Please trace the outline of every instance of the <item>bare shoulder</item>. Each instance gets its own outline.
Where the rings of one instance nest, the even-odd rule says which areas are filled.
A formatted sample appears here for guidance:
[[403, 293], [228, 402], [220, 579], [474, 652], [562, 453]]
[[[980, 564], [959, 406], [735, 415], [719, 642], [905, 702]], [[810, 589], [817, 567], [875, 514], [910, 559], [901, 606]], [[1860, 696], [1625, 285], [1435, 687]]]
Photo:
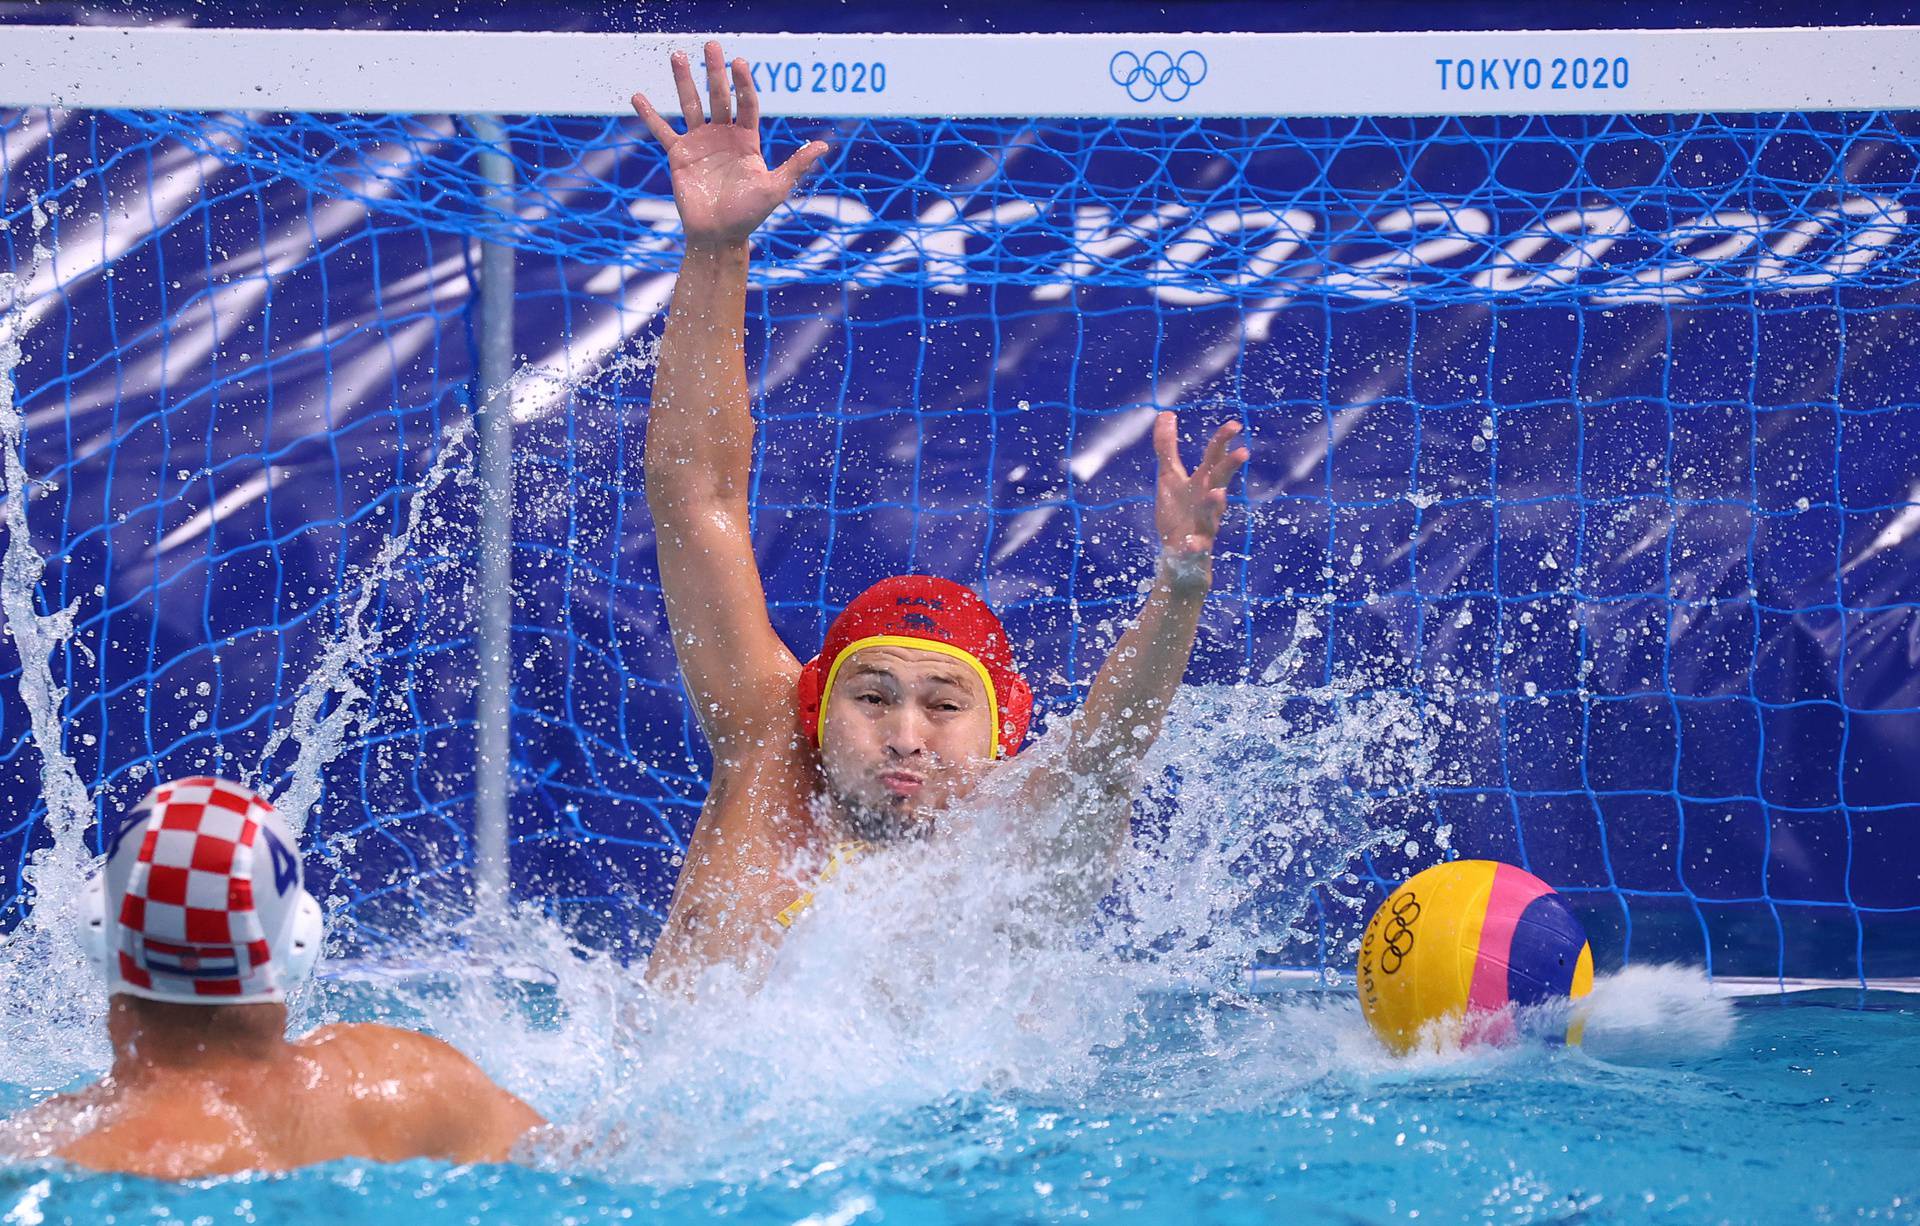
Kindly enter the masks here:
[[811, 809], [817, 769], [811, 746], [787, 736], [758, 744], [739, 761], [717, 769], [676, 886], [668, 920], [648, 962], [647, 976], [652, 983], [684, 991], [705, 968], [727, 963], [757, 976], [779, 933], [777, 917], [804, 889], [802, 867], [823, 856], [827, 841]]
[[258, 1147], [244, 1129], [237, 1129], [229, 1106], [216, 1091], [169, 1084], [155, 1092], [121, 1095], [103, 1086], [45, 1102], [28, 1122], [35, 1140], [29, 1152], [17, 1156], [55, 1156], [91, 1170], [122, 1172], [165, 1180], [234, 1173], [260, 1164]]
[[444, 1040], [412, 1030], [375, 1023], [342, 1023], [319, 1028], [297, 1044], [329, 1073], [360, 1086], [353, 1099], [382, 1118], [382, 1127], [400, 1149], [461, 1161], [503, 1161], [522, 1135], [545, 1122], [540, 1115], [516, 1096], [497, 1085], [470, 1057]]
[[759, 774], [771, 767], [794, 769], [802, 764], [810, 747], [801, 733], [796, 712], [796, 694], [803, 667], [782, 642], [778, 658], [740, 676], [728, 694], [726, 727], [713, 729], [714, 775], [730, 772]]
[[332, 1074], [342, 1074], [358, 1081], [373, 1080], [402, 1083], [413, 1098], [497, 1090], [492, 1081], [471, 1058], [447, 1041], [418, 1031], [376, 1023], [337, 1023], [316, 1029], [296, 1044]]
[[745, 747], [729, 759], [717, 758], [706, 802], [690, 848], [691, 862], [722, 869], [721, 876], [744, 886], [748, 878], [764, 880], [818, 841], [810, 808], [817, 777], [811, 746], [798, 743], [791, 735], [763, 739]]
[[296, 1046], [319, 1058], [346, 1058], [356, 1060], [380, 1057], [419, 1064], [450, 1062], [471, 1065], [471, 1061], [455, 1047], [441, 1039], [418, 1031], [377, 1023], [335, 1023], [318, 1028], [296, 1042]]
[[25, 1160], [49, 1156], [82, 1137], [105, 1100], [104, 1088], [96, 1085], [80, 1092], [57, 1095], [0, 1122], [0, 1159]]

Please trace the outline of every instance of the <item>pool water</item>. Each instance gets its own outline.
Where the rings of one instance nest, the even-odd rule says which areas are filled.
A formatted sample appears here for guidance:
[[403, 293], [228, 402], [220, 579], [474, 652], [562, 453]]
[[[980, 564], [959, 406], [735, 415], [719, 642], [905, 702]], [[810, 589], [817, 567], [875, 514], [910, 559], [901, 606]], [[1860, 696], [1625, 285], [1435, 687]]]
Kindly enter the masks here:
[[[62, 1222], [586, 1223], [636, 1220], [840, 1223], [909, 1223], [1144, 1220], [1229, 1222], [1550, 1221], [1798, 1222], [1920, 1220], [1920, 997], [1834, 991], [1676, 1005], [1672, 981], [1616, 992], [1582, 1050], [1524, 1044], [1504, 1050], [1391, 1060], [1371, 1042], [1349, 993], [1290, 990], [1254, 997], [1169, 991], [1144, 996], [1091, 1075], [1066, 1086], [954, 1092], [919, 1102], [877, 1104], [830, 1131], [738, 1114], [758, 1129], [689, 1162], [689, 1139], [665, 1123], [651, 1136], [644, 1114], [536, 1167], [456, 1168], [425, 1161], [383, 1168], [349, 1161], [289, 1174], [167, 1185], [43, 1164], [0, 1168], [0, 1222], [15, 1226]], [[14, 1111], [45, 1092], [0, 1083], [0, 1109]]]
[[[992, 777], [928, 837], [876, 849], [823, 883], [760, 980], [717, 964], [684, 996], [653, 990], [638, 967], [578, 944], [563, 924], [531, 907], [497, 915], [429, 897], [402, 968], [344, 957], [293, 999], [295, 1031], [334, 1021], [383, 1021], [439, 1033], [557, 1124], [515, 1167], [343, 1163], [282, 1175], [165, 1185], [33, 1163], [0, 1168], [0, 1226], [72, 1222], [580, 1223], [623, 1220], [848, 1223], [1083, 1221], [1593, 1221], [1772, 1222], [1915, 1219], [1920, 1186], [1920, 996], [1820, 995], [1733, 1002], [1694, 968], [1636, 965], [1595, 982], [1578, 1050], [1526, 1039], [1508, 1048], [1390, 1057], [1364, 1025], [1351, 987], [1249, 992], [1245, 968], [1306, 922], [1318, 896], [1350, 959], [1365, 896], [1344, 867], [1360, 848], [1411, 841], [1368, 797], [1407, 793], [1424, 771], [1419, 711], [1391, 693], [1321, 692], [1312, 707], [1276, 687], [1189, 687], [1149, 759], [1148, 779], [1179, 782], [1148, 800], [1104, 901], [1060, 889], [1074, 803], [1022, 804], [1022, 779], [1064, 744], [1051, 733]], [[83, 862], [77, 859], [0, 950], [0, 1112], [98, 1076], [106, 1063], [100, 985], [72, 937]], [[1550, 1012], [1531, 1033], [1565, 1033], [1567, 1016]]]

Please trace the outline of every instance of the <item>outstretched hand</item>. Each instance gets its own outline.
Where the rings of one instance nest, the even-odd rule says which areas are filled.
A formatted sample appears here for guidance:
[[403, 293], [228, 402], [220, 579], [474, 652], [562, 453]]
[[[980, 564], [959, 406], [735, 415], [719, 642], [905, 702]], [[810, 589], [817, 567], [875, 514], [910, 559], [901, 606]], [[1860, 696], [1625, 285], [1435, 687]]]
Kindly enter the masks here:
[[633, 95], [632, 106], [667, 153], [674, 195], [689, 244], [745, 240], [791, 192], [798, 181], [828, 149], [823, 141], [810, 141], [777, 168], [770, 170], [761, 155], [758, 99], [747, 61], [736, 58], [729, 67], [739, 104], [736, 115], [728, 86], [728, 68], [718, 42], [709, 41], [704, 49], [709, 104], [704, 113], [688, 57], [683, 51], [672, 54], [672, 70], [688, 131], [679, 134], [642, 94]]
[[1156, 493], [1156, 524], [1164, 552], [1176, 558], [1210, 556], [1226, 504], [1226, 487], [1250, 456], [1244, 447], [1229, 449], [1242, 428], [1238, 421], [1226, 421], [1213, 435], [1198, 466], [1189, 474], [1179, 455], [1176, 414], [1161, 411], [1154, 425], [1154, 447], [1160, 465]]

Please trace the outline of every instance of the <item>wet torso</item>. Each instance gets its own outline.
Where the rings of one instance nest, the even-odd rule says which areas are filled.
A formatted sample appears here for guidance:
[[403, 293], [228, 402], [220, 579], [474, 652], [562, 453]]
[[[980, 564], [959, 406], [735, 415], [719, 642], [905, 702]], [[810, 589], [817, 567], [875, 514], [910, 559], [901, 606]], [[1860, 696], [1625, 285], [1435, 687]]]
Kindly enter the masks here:
[[162, 1178], [193, 1178], [252, 1170], [282, 1170], [343, 1158], [397, 1161], [421, 1157], [463, 1162], [505, 1160], [514, 1141], [540, 1121], [536, 1113], [492, 1084], [466, 1057], [435, 1039], [382, 1025], [328, 1026], [264, 1059], [211, 1060], [191, 1068], [147, 1070], [51, 1101], [34, 1113], [34, 1125], [55, 1141], [52, 1152], [82, 1166]]
[[818, 872], [831, 861], [837, 840], [829, 820], [817, 813], [820, 771], [814, 747], [799, 738], [783, 736], [754, 744], [718, 763], [683, 867], [670, 918], [649, 965], [651, 978], [676, 978], [720, 962], [753, 971], [762, 965], [785, 926], [780, 920], [814, 888]]
[[[848, 847], [872, 843], [876, 835], [826, 811], [820, 754], [798, 730], [744, 739], [734, 749], [715, 749], [716, 764], [706, 801], [680, 870], [669, 918], [649, 960], [648, 979], [685, 989], [708, 967], [730, 967], [753, 978], [761, 975], [788, 928], [806, 912], [814, 889], [848, 860]], [[764, 721], [771, 726], [791, 725], [791, 711], [777, 709]]]

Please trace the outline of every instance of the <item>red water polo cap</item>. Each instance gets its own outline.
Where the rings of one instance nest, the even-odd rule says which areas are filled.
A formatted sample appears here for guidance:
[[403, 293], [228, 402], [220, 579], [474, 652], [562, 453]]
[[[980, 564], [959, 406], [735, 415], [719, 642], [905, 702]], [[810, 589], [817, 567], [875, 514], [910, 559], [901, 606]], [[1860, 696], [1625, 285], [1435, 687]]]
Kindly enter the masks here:
[[855, 652], [870, 646], [899, 646], [941, 652], [969, 664], [980, 677], [986, 690], [993, 733], [990, 755], [996, 758], [1017, 752], [1025, 740], [1032, 714], [1032, 690], [1017, 671], [1005, 627], [984, 600], [962, 584], [931, 576], [905, 575], [881, 580], [848, 604], [830, 625], [821, 652], [805, 665], [797, 686], [802, 726], [818, 746], [823, 738], [825, 708], [838, 670]]

